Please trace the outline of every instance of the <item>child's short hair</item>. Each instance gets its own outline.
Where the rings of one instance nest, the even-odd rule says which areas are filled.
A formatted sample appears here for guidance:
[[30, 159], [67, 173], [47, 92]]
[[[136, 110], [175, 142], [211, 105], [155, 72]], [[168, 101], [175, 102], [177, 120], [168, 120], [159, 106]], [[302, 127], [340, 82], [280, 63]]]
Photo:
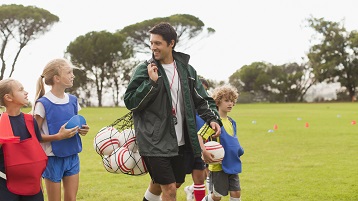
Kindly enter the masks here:
[[12, 94], [13, 90], [13, 83], [17, 81], [11, 78], [6, 78], [8, 79], [4, 79], [0, 81], [0, 106], [5, 106], [5, 102], [4, 97], [6, 94]]
[[216, 105], [219, 105], [224, 98], [226, 98], [235, 103], [236, 103], [239, 95], [237, 89], [231, 85], [225, 85], [215, 88], [213, 93], [212, 96], [216, 103]]

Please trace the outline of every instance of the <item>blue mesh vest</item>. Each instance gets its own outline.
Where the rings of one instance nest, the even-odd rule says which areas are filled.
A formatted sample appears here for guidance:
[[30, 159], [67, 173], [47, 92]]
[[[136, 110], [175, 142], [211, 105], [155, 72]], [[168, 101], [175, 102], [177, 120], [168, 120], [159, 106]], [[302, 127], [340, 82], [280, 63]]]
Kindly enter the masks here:
[[[58, 133], [62, 125], [66, 123], [72, 117], [78, 113], [77, 98], [69, 93], [69, 102], [65, 104], [57, 104], [53, 103], [45, 97], [41, 97], [38, 101], [42, 103], [45, 109], [46, 119], [48, 126], [50, 136], [51, 135]], [[76, 154], [82, 151], [82, 144], [81, 139], [78, 133], [70, 138], [65, 139], [57, 141], [51, 141], [52, 150], [55, 156], [62, 157], [70, 156], [71, 155]]]
[[225, 154], [222, 163], [222, 168], [225, 173], [230, 174], [237, 174], [242, 172], [242, 166], [240, 158], [240, 156], [244, 154], [244, 151], [239, 142], [237, 137], [236, 122], [229, 118], [230, 122], [232, 123], [234, 134], [233, 136], [229, 135], [225, 130], [224, 126], [221, 127], [220, 142], [224, 148], [225, 152]]

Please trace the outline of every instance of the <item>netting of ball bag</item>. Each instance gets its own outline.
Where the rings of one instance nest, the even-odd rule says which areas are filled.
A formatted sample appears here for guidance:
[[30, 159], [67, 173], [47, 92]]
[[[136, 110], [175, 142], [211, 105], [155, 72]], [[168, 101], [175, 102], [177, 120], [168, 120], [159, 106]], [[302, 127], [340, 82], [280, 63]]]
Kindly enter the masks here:
[[137, 144], [135, 134], [132, 116], [131, 111], [125, 115], [119, 118], [109, 125], [100, 129], [94, 139], [94, 147], [97, 153], [101, 156], [103, 165], [106, 170], [111, 173], [120, 173], [137, 176], [146, 174], [147, 170], [143, 160], [139, 153]]

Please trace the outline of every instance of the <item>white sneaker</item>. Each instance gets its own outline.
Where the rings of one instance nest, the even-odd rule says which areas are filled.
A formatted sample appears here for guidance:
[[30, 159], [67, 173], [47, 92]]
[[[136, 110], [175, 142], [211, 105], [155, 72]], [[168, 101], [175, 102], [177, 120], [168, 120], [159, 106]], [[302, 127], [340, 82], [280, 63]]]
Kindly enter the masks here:
[[184, 186], [184, 190], [186, 194], [186, 197], [187, 201], [194, 201], [194, 193], [190, 188], [190, 186], [186, 186], [185, 188]]

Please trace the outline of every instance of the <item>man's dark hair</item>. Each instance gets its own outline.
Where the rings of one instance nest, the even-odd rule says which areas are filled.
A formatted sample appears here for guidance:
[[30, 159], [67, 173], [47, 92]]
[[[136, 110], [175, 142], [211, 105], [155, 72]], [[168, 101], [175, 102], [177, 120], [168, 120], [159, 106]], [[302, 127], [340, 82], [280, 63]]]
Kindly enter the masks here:
[[157, 34], [162, 36], [164, 40], [168, 43], [168, 45], [170, 44], [173, 39], [174, 41], [173, 50], [176, 45], [177, 41], [177, 34], [173, 27], [168, 23], [166, 22], [162, 22], [152, 27], [149, 31], [149, 33], [153, 34]]

